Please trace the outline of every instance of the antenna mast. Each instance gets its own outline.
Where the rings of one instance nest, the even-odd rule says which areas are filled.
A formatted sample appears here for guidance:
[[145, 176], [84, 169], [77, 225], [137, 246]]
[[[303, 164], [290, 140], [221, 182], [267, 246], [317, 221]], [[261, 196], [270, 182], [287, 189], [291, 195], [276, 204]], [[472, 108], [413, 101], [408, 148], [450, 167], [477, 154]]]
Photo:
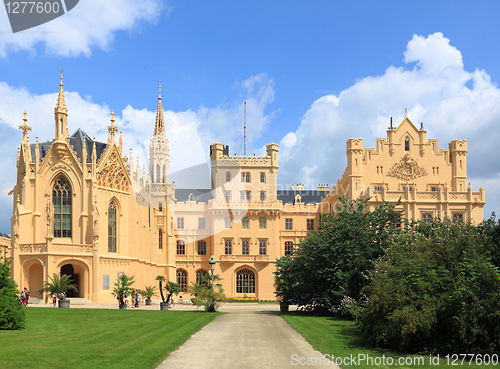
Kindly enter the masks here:
[[246, 101], [245, 99], [244, 106], [244, 156], [246, 156]]

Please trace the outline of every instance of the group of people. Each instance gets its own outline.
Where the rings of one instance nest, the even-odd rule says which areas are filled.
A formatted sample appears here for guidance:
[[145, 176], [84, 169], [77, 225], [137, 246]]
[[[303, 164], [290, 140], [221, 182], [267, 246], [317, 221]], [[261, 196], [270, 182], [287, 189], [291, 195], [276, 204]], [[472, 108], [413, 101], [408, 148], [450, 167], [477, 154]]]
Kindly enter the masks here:
[[30, 296], [30, 292], [28, 291], [26, 287], [25, 287], [23, 291], [21, 292], [20, 303], [21, 304], [25, 306], [29, 305], [28, 304], [28, 301]]
[[[132, 307], [139, 307], [141, 300], [142, 302], [142, 297], [140, 293], [139, 293], [137, 289], [135, 289], [132, 293]], [[127, 292], [124, 296], [124, 300], [126, 305], [128, 306], [130, 297], [128, 293]]]

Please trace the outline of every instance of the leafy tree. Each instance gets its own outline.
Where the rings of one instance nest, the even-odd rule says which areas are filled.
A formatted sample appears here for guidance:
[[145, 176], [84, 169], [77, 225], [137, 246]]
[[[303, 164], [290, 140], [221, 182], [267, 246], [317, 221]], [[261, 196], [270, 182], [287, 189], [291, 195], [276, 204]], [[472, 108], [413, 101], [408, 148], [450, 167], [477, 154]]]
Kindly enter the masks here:
[[484, 228], [485, 232], [492, 244], [491, 257], [492, 255], [492, 261], [494, 265], [500, 268], [500, 221], [496, 219], [496, 215], [493, 211], [491, 217], [483, 223], [480, 227]]
[[201, 277], [201, 283], [192, 283], [192, 286], [188, 286], [188, 292], [194, 296], [194, 301], [196, 305], [200, 306], [204, 306], [205, 312], [213, 312], [217, 311], [220, 304], [226, 300], [222, 286], [220, 283], [215, 283], [221, 280], [221, 279], [218, 275], [214, 275], [214, 288], [212, 290], [212, 283], [211, 276], [206, 273]]
[[13, 279], [10, 276], [10, 262], [0, 258], [0, 330], [17, 330], [25, 327], [25, 312], [23, 308], [19, 303], [17, 286]]
[[65, 274], [61, 275], [54, 273], [52, 277], [48, 276], [50, 281], [44, 281], [44, 286], [37, 292], [40, 294], [44, 292], [49, 292], [51, 295], [55, 293], [60, 300], [64, 300], [66, 297], [66, 291], [71, 290], [77, 291], [77, 286], [72, 283], [72, 277]]
[[133, 291], [133, 287], [131, 286], [135, 283], [134, 278], [134, 276], [128, 277], [125, 273], [121, 273], [117, 279], [117, 283], [116, 281], [114, 284], [113, 294], [119, 301], [120, 306], [125, 304], [124, 297], [125, 294], [131, 295]]
[[368, 282], [366, 275], [369, 270], [373, 268], [373, 261], [383, 254], [383, 250], [389, 246], [389, 238], [401, 221], [401, 214], [394, 209], [395, 205], [382, 204], [373, 211], [366, 211], [366, 200], [345, 200], [338, 198], [341, 204], [338, 208], [336, 213], [326, 214], [321, 214], [318, 230], [309, 232], [307, 239], [297, 245], [292, 256], [285, 256], [277, 260], [276, 282], [278, 294], [287, 295], [291, 301], [307, 308], [331, 310], [337, 309], [344, 297], [348, 296], [354, 299], [360, 299], [361, 290]]
[[449, 219], [418, 223], [395, 234], [387, 251], [375, 264], [375, 268], [370, 276], [372, 283], [364, 290], [369, 297], [360, 319], [362, 330], [374, 344], [407, 352], [450, 352], [473, 353], [498, 352], [500, 348], [500, 270], [492, 264], [490, 251], [491, 247], [483, 229], [463, 222], [454, 225]]

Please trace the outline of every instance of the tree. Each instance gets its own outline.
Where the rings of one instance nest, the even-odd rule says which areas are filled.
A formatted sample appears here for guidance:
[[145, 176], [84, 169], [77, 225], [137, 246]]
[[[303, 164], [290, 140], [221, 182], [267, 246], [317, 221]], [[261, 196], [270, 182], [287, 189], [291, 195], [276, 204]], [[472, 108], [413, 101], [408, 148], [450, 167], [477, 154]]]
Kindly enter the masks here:
[[149, 299], [156, 295], [156, 286], [154, 286], [148, 285], [150, 286], [145, 286], [143, 290], [140, 290], [138, 291], [144, 298]]
[[492, 261], [494, 265], [500, 268], [500, 221], [496, 219], [496, 215], [493, 211], [491, 217], [483, 223], [480, 227], [484, 228], [485, 232], [492, 244], [491, 257], [492, 255]]
[[221, 278], [217, 275], [213, 275], [214, 284], [214, 288], [212, 290], [212, 283], [211, 276], [206, 273], [201, 276], [201, 283], [192, 283], [192, 286], [188, 286], [188, 292], [194, 296], [194, 300], [196, 305], [200, 306], [204, 306], [205, 312], [216, 312], [221, 303], [226, 300], [222, 286], [220, 283], [214, 283], [221, 280]]
[[44, 281], [44, 286], [37, 292], [40, 294], [44, 292], [49, 292], [51, 295], [55, 293], [60, 300], [64, 300], [66, 297], [66, 291], [71, 290], [77, 291], [77, 286], [72, 283], [72, 277], [65, 274], [61, 275], [54, 273], [52, 277], [48, 276], [50, 281]]
[[125, 273], [121, 273], [117, 279], [117, 282], [114, 283], [113, 295], [119, 300], [119, 304], [121, 305], [125, 305], [124, 296], [126, 294], [130, 295], [133, 291], [132, 285], [135, 283], [134, 278], [134, 276], [128, 277]]
[[382, 204], [373, 211], [366, 211], [366, 200], [345, 200], [338, 198], [341, 204], [338, 208], [336, 213], [326, 214], [321, 214], [317, 231], [310, 231], [307, 238], [297, 245], [292, 256], [285, 256], [277, 260], [276, 280], [281, 283], [277, 285], [279, 294], [287, 294], [292, 302], [310, 308], [321, 310], [336, 310], [345, 296], [355, 299], [360, 299], [362, 289], [367, 283], [366, 273], [373, 268], [373, 261], [383, 254], [383, 250], [389, 245], [388, 239], [401, 222], [401, 213], [394, 209], [395, 205]]
[[374, 344], [407, 352], [450, 352], [473, 353], [498, 352], [500, 348], [500, 271], [491, 261], [491, 245], [483, 229], [463, 222], [453, 224], [449, 219], [441, 220], [437, 219], [430, 222], [420, 222], [395, 234], [387, 251], [375, 264], [375, 268], [370, 276], [371, 284], [364, 290], [369, 297], [360, 319], [362, 330]]
[[0, 259], [0, 330], [17, 330], [25, 327], [25, 312], [23, 308], [19, 303], [19, 300], [17, 286], [13, 279], [10, 276], [10, 262], [1, 258]]
[[159, 289], [162, 301], [162, 303], [166, 303], [166, 301], [164, 297], [163, 292], [162, 283], [165, 282], [165, 277], [161, 275], [159, 275], [154, 279], [158, 281], [159, 281]]
[[168, 296], [167, 297], [166, 302], [169, 303], [171, 298], [174, 294], [178, 294], [180, 291], [180, 286], [178, 283], [170, 281], [168, 281], [165, 286], [166, 291], [168, 292]]

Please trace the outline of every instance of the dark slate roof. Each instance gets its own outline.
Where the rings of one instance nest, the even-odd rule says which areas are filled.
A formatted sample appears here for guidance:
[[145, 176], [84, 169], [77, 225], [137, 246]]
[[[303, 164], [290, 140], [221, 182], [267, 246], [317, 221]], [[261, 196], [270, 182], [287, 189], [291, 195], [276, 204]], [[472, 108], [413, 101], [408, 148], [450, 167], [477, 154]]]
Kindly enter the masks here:
[[177, 200], [177, 202], [184, 202], [188, 201], [189, 195], [190, 194], [192, 193], [194, 195], [195, 201], [200, 202], [205, 202], [205, 203], [212, 199], [212, 194], [210, 189], [176, 189], [175, 192], [175, 197]]
[[11, 238], [10, 235], [5, 234], [1, 232], [0, 233], [0, 237], [9, 238], [10, 239]]
[[278, 200], [280, 200], [284, 203], [291, 203], [293, 204], [295, 200], [295, 197], [298, 193], [301, 197], [301, 202], [306, 204], [311, 203], [320, 203], [329, 192], [328, 190], [323, 191], [313, 190], [277, 190], [277, 196]]
[[[86, 163], [91, 162], [93, 143], [94, 142], [82, 129], [77, 129], [69, 138], [70, 144], [76, 153], [78, 158], [81, 159], [83, 150], [83, 139], [85, 136], [86, 142], [87, 158]], [[45, 157], [49, 150], [50, 145], [52, 145], [53, 141], [48, 141], [40, 143], [39, 142], [40, 161]], [[107, 145], [106, 143], [95, 141], [96, 147], [97, 160], [99, 160], [101, 156]], [[30, 147], [31, 151], [31, 155], [34, 161], [35, 155], [35, 144], [31, 144]]]

